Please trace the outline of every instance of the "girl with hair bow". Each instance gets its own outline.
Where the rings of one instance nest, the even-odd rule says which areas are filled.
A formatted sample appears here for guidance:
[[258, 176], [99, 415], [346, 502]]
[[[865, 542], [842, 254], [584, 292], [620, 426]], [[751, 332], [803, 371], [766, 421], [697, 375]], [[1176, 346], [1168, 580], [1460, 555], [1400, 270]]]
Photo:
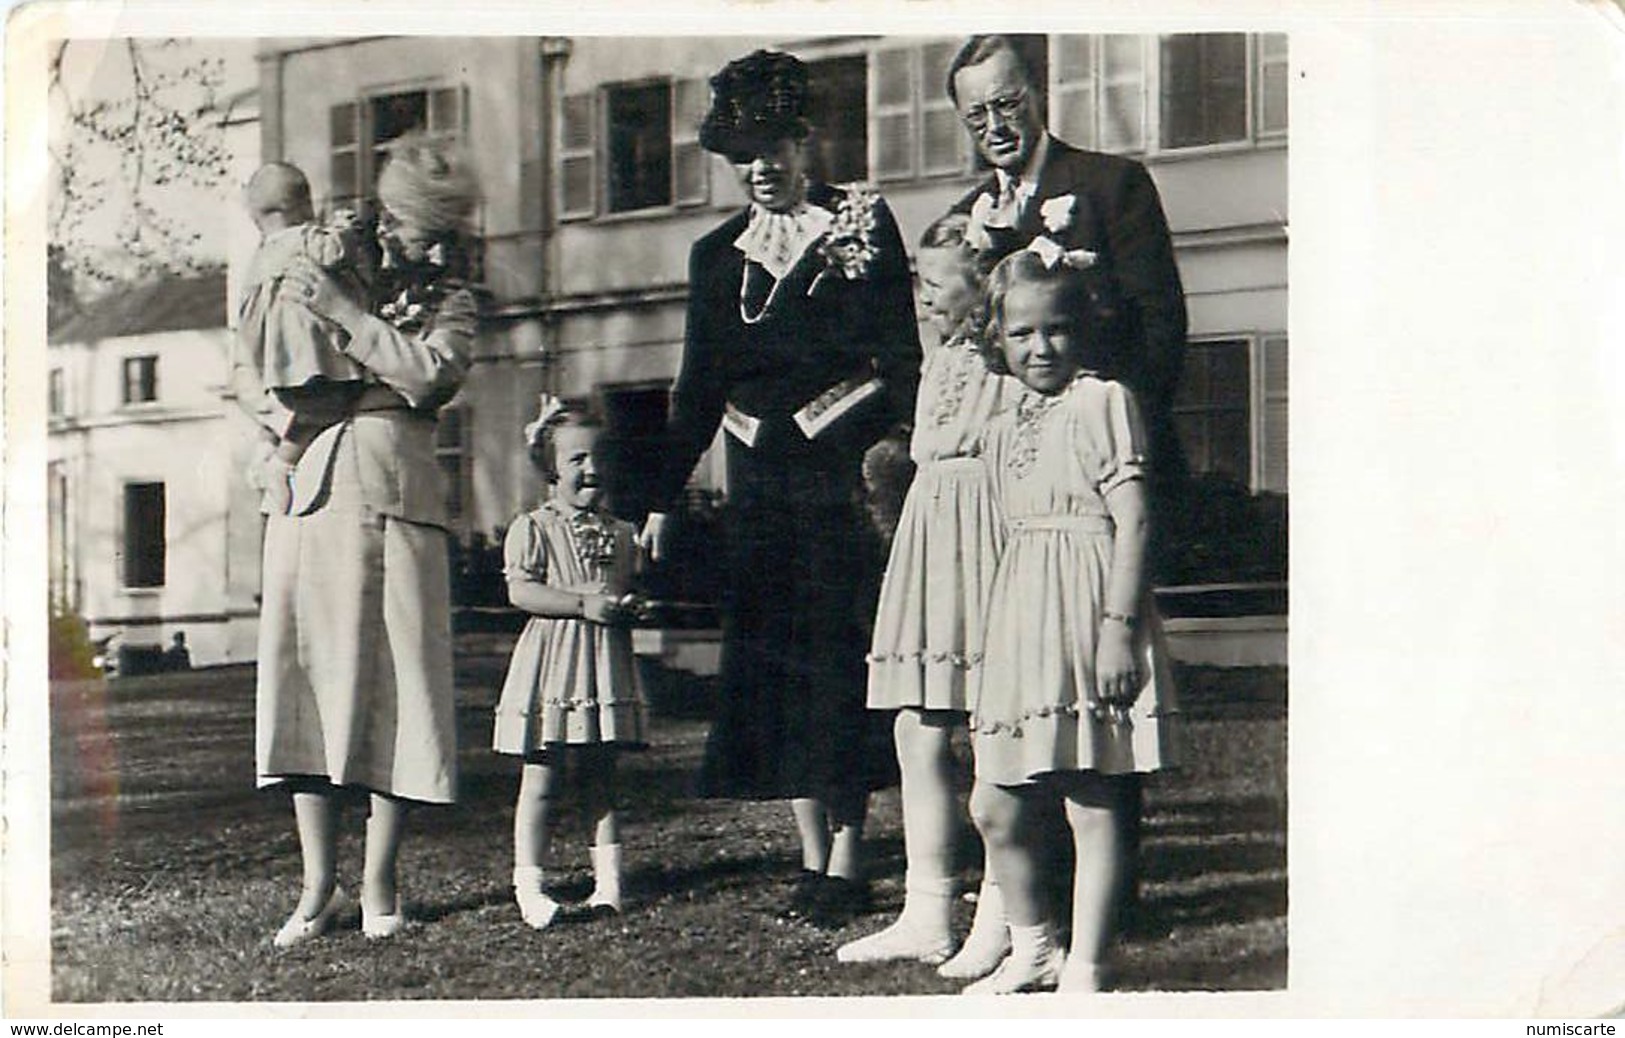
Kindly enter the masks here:
[[523, 919], [531, 928], [544, 929], [555, 919], [561, 905], [545, 891], [545, 869], [554, 810], [563, 781], [566, 758], [573, 757], [583, 816], [593, 820], [595, 887], [585, 906], [590, 914], [615, 914], [621, 910], [621, 848], [613, 782], [616, 749], [644, 744], [645, 702], [633, 655], [630, 628], [641, 612], [641, 600], [631, 589], [641, 564], [635, 528], [603, 510], [605, 462], [599, 421], [544, 393], [535, 419], [523, 428], [530, 459], [551, 490], [547, 500], [511, 523], [503, 548], [509, 601], [532, 615], [515, 646], [495, 715], [493, 749], [523, 758], [515, 815], [513, 887]]

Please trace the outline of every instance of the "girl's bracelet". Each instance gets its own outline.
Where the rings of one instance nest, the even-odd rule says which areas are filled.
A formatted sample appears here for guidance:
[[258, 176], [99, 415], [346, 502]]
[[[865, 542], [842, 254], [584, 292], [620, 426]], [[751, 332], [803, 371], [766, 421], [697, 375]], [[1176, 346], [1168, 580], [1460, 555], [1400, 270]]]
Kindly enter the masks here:
[[1135, 630], [1138, 622], [1136, 618], [1131, 615], [1110, 610], [1105, 610], [1101, 613], [1104, 621], [1114, 621], [1121, 624], [1130, 631]]

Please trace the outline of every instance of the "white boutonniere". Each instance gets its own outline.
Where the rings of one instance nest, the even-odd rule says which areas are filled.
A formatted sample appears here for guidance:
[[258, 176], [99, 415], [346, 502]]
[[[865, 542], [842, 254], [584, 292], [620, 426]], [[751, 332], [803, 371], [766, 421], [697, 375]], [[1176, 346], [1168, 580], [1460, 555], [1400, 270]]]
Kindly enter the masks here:
[[1046, 268], [1053, 269], [1059, 262], [1074, 270], [1085, 270], [1095, 265], [1098, 261], [1098, 255], [1094, 252], [1083, 249], [1067, 249], [1049, 236], [1038, 236], [1029, 244], [1026, 250], [1034, 253], [1040, 257]]
[[1075, 195], [1070, 193], [1046, 200], [1042, 205], [1040, 211], [1046, 230], [1053, 235], [1062, 232], [1071, 227], [1077, 200]]
[[994, 206], [994, 200], [991, 195], [984, 193], [977, 197], [972, 206], [966, 231], [966, 242], [974, 251], [981, 252], [990, 247], [992, 243], [987, 228]]

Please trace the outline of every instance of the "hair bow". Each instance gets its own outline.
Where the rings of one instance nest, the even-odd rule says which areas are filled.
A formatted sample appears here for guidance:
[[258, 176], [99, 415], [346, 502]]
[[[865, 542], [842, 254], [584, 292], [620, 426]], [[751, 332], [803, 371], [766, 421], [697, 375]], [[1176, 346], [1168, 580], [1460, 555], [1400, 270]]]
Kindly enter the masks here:
[[537, 418], [524, 426], [524, 434], [527, 445], [533, 445], [537, 443], [543, 431], [564, 412], [564, 402], [553, 395], [544, 392], [539, 394], [539, 408]]
[[1025, 249], [1037, 254], [1047, 269], [1054, 269], [1059, 262], [1074, 270], [1085, 270], [1095, 265], [1099, 256], [1094, 252], [1083, 249], [1067, 249], [1047, 236], [1037, 236]]

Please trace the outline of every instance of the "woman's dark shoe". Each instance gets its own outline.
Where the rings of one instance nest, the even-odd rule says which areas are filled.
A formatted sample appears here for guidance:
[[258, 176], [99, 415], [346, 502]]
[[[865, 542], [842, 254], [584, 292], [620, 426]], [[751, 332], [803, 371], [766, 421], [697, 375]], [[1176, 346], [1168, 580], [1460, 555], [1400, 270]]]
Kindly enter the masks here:
[[784, 920], [804, 920], [810, 918], [822, 896], [822, 888], [827, 879], [824, 874], [810, 869], [803, 868], [799, 872], [786, 903], [777, 914], [777, 918]]
[[866, 882], [840, 877], [825, 877], [809, 916], [814, 924], [827, 929], [836, 929], [869, 912], [873, 906], [870, 888]]

